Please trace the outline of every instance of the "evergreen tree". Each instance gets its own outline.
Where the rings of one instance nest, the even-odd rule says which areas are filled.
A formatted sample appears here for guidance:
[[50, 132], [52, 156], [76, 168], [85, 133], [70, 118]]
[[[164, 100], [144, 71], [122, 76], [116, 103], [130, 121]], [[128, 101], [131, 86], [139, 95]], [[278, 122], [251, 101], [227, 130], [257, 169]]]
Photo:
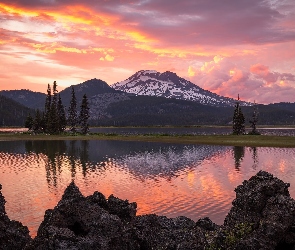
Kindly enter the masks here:
[[64, 131], [66, 127], [66, 116], [64, 107], [62, 103], [62, 101], [60, 95], [58, 95], [58, 99], [57, 110], [59, 120], [58, 125], [58, 132], [60, 133]]
[[49, 129], [50, 125], [49, 127], [50, 117], [51, 101], [51, 89], [49, 84], [48, 84], [46, 100], [45, 101], [44, 118], [44, 132], [49, 132]]
[[54, 81], [52, 91], [53, 96], [51, 102], [51, 104], [49, 114], [49, 119], [47, 123], [48, 125], [48, 131], [50, 134], [54, 134], [59, 132], [59, 119], [57, 107], [58, 98], [57, 95], [57, 85], [56, 81]]
[[29, 114], [26, 119], [25, 124], [25, 128], [29, 128], [27, 129], [32, 130], [34, 122], [34, 120], [30, 113]]
[[87, 134], [89, 131], [89, 126], [88, 122], [89, 116], [89, 111], [88, 100], [86, 94], [84, 94], [82, 99], [82, 103], [80, 108], [79, 122], [81, 126], [81, 133], [83, 134]]
[[68, 110], [68, 124], [72, 133], [75, 133], [77, 128], [78, 122], [77, 107], [77, 103], [74, 88], [72, 85], [71, 97], [70, 106]]
[[253, 129], [252, 130], [249, 134], [255, 135], [259, 135], [260, 134], [257, 130], [256, 127], [258, 120], [258, 113], [257, 106], [254, 101], [254, 108], [252, 116], [252, 119], [249, 121], [251, 125], [249, 126]]
[[34, 132], [37, 133], [38, 133], [42, 132], [43, 128], [42, 127], [42, 117], [40, 112], [39, 109], [37, 109], [35, 118], [33, 123], [33, 127], [32, 127]]
[[241, 108], [239, 102], [239, 94], [238, 97], [238, 101], [236, 103], [233, 118], [233, 134], [238, 135], [245, 134], [245, 119], [243, 114], [241, 110]]

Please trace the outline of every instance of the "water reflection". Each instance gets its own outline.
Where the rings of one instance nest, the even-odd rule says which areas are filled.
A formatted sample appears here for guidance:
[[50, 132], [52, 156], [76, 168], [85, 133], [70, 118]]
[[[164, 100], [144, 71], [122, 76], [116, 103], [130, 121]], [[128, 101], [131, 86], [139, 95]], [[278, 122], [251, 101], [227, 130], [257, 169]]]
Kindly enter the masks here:
[[195, 220], [208, 215], [214, 222], [221, 224], [230, 207], [235, 196], [234, 188], [244, 180], [249, 178], [261, 169], [271, 172], [285, 181], [291, 183], [290, 194], [295, 198], [294, 177], [294, 163], [295, 158], [294, 149], [257, 148], [199, 145], [176, 145], [157, 143], [110, 141], [21, 141], [0, 143], [0, 182], [3, 187], [3, 193], [7, 201], [6, 206], [8, 215], [13, 219], [21, 221], [31, 229], [31, 234], [35, 235], [37, 228], [42, 220], [46, 209], [53, 208], [61, 197], [67, 185], [74, 180], [84, 195], [88, 195], [97, 190], [108, 196], [112, 194], [121, 198], [138, 202], [138, 214], [153, 213], [174, 217], [181, 215], [187, 216]]
[[258, 167], [258, 151], [257, 147], [250, 147], [250, 151], [252, 152], [252, 156], [253, 162], [252, 168], [255, 169]]
[[244, 157], [245, 153], [245, 147], [241, 146], [234, 146], [233, 149], [233, 153], [234, 157], [235, 165], [236, 170], [239, 171], [241, 166], [241, 163]]
[[[245, 155], [245, 148], [247, 147], [239, 146], [234, 146], [233, 149], [233, 157], [235, 164], [235, 168], [238, 172], [240, 170], [241, 166], [241, 164]], [[249, 152], [253, 153], [252, 154], [253, 164], [252, 162], [252, 167], [254, 170], [257, 169], [258, 165], [258, 151], [257, 147], [249, 147]]]
[[35, 153], [39, 157], [46, 156], [45, 167], [46, 174], [46, 178], [49, 188], [54, 187], [56, 188], [58, 184], [58, 179], [60, 174], [62, 170], [62, 166], [69, 165], [72, 180], [74, 180], [76, 175], [76, 168], [81, 165], [84, 178], [87, 172], [87, 168], [90, 166], [89, 161], [89, 141], [82, 141], [78, 142], [74, 140], [72, 141], [26, 141], [25, 146], [26, 152]]

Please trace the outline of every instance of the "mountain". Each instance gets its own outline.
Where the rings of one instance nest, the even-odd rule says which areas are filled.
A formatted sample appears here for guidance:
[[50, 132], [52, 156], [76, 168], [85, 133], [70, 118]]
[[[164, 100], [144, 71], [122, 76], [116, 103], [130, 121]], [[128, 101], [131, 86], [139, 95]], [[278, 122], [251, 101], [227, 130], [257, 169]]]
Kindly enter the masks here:
[[33, 115], [34, 114], [34, 110], [29, 109], [31, 108], [26, 107], [15, 101], [2, 95], [0, 95], [0, 126], [24, 126], [26, 118], [29, 114]]
[[44, 93], [36, 92], [26, 89], [22, 89], [20, 90], [4, 90], [0, 91], [0, 95], [4, 96], [13, 100], [27, 107], [34, 109], [43, 109], [44, 107], [45, 100], [46, 96]]
[[60, 92], [61, 97], [64, 105], [66, 109], [70, 106], [71, 94], [71, 90], [74, 86], [75, 95], [77, 100], [77, 107], [79, 111], [83, 95], [86, 94], [88, 101], [90, 109], [89, 111], [90, 115], [90, 119], [93, 120], [102, 119], [111, 115], [105, 111], [111, 103], [124, 101], [125, 100], [129, 100], [128, 96], [132, 95], [114, 89], [110, 87], [107, 83], [99, 79], [93, 78], [95, 79], [88, 80], [82, 83], [77, 85], [73, 85], [67, 88]]
[[[136, 94], [123, 92], [110, 87], [106, 82], [98, 79], [92, 79], [77, 85], [73, 85], [77, 100], [77, 111], [79, 112], [83, 94], [87, 94], [90, 110], [90, 124], [101, 126], [139, 126], [162, 125], [177, 125], [181, 126], [188, 125], [229, 125], [232, 121], [234, 107], [227, 104], [213, 101], [213, 97], [205, 100], [210, 100], [217, 105], [204, 105], [196, 101], [191, 101], [173, 98], [169, 98]], [[258, 105], [259, 117], [258, 125], [267, 124], [275, 124], [280, 125], [291, 124], [295, 124], [295, 112], [294, 107], [295, 103], [278, 103], [280, 104]], [[17, 101], [25, 103], [34, 109], [39, 108], [43, 110], [46, 96], [47, 95], [29, 90], [16, 90], [12, 91], [0, 91], [12, 95]], [[6, 112], [0, 118], [5, 120], [5, 124], [10, 119], [20, 110], [24, 110], [24, 114], [28, 115], [29, 109], [25, 111], [22, 105], [6, 98], [2, 102], [3, 112]], [[72, 86], [60, 92], [63, 103], [67, 111], [70, 103]], [[246, 124], [248, 127], [253, 111], [253, 107], [249, 106], [243, 106], [242, 109], [246, 119]], [[160, 74], [163, 80], [168, 73], [170, 79], [176, 76], [179, 79], [174, 73], [169, 72], [166, 74]], [[12, 125], [24, 125], [20, 122], [15, 120], [15, 124], [9, 123]], [[178, 85], [183, 84], [185, 80], [179, 80]], [[208, 93], [200, 90], [200, 93]], [[186, 82], [188, 86], [191, 83]]]
[[107, 83], [99, 79], [93, 78], [95, 79], [88, 80], [82, 83], [75, 85], [71, 85], [70, 87], [66, 88], [60, 92], [60, 95], [62, 99], [63, 103], [66, 107], [69, 107], [70, 102], [71, 98], [71, 90], [73, 86], [74, 88], [75, 94], [77, 101], [77, 105], [79, 106], [83, 96], [85, 93], [88, 98], [89, 99], [94, 96], [108, 93], [117, 93], [121, 91], [117, 91], [109, 86]]
[[[169, 71], [162, 73], [156, 71], [150, 70], [141, 70], [136, 73], [127, 79], [123, 81], [116, 83], [110, 86], [115, 89], [134, 94], [139, 95], [158, 96], [168, 98], [172, 98], [184, 100], [193, 101], [206, 105], [222, 107], [230, 106], [234, 106], [237, 100], [230, 98], [224, 97], [203, 89], [194, 84], [193, 83], [178, 76], [174, 73]], [[241, 105], [246, 106], [252, 104], [245, 102], [241, 102]]]

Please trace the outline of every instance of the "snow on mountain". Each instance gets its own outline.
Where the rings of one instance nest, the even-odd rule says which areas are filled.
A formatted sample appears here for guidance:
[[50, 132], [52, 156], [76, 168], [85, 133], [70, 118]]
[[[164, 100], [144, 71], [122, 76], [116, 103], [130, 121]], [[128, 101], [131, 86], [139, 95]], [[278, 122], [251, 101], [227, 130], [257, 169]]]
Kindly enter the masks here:
[[[235, 105], [236, 101], [235, 99], [224, 97], [203, 89], [199, 87], [191, 82], [184, 79], [178, 76], [174, 73], [169, 71], [162, 73], [152, 70], [142, 70], [137, 72], [126, 80], [111, 85], [112, 88], [129, 93], [132, 93], [138, 95], [159, 96], [169, 98], [173, 98], [199, 102], [202, 104], [214, 106], [231, 106]], [[249, 105], [251, 103], [241, 102], [242, 105]]]

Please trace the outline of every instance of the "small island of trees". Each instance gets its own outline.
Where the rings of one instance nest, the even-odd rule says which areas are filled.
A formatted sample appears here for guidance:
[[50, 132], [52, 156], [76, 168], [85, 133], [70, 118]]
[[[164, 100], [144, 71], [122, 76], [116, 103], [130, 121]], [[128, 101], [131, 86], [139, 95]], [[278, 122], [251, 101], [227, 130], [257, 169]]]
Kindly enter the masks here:
[[[54, 80], [51, 92], [50, 84], [48, 84], [46, 97], [45, 102], [44, 111], [42, 112], [37, 108], [34, 118], [29, 114], [25, 122], [25, 127], [31, 131], [35, 133], [60, 134], [64, 132], [68, 125], [70, 133], [74, 134], [78, 132], [85, 135], [89, 132], [89, 126], [88, 122], [89, 116], [89, 109], [88, 100], [86, 94], [84, 94], [80, 108], [80, 112], [78, 115], [77, 106], [77, 102], [74, 89], [72, 85], [71, 98], [70, 105], [68, 109], [68, 115], [66, 115], [65, 108], [62, 102], [62, 100], [57, 90], [57, 84]], [[77, 131], [79, 127], [80, 131]]]

